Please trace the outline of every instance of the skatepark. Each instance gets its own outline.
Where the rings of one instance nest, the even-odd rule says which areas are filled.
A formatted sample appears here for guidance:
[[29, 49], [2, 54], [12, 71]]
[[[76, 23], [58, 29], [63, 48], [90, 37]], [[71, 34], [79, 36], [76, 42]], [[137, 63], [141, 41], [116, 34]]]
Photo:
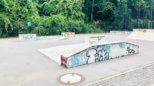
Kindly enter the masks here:
[[154, 86], [154, 0], [0, 0], [0, 86]]
[[[148, 34], [153, 37], [152, 31], [150, 32], [143, 30], [136, 30], [128, 33], [122, 31], [109, 33], [94, 34], [78, 35], [74, 37], [65, 39], [66, 38], [60, 38], [60, 36], [43, 37], [38, 40], [28, 41], [19, 41], [19, 38], [0, 39], [0, 53], [1, 51], [0, 58], [0, 86], [152, 86], [154, 83], [154, 56], [153, 52], [154, 46], [154, 42], [153, 38], [149, 38]], [[67, 68], [61, 65], [61, 54], [65, 56], [69, 56], [75, 52], [79, 52], [82, 50], [94, 45], [96, 44], [87, 44], [85, 39], [89, 37], [93, 37], [95, 36], [104, 36], [104, 40], [100, 43], [107, 44], [117, 43], [121, 42], [134, 44], [139, 46], [139, 50], [138, 53], [122, 57], [116, 57], [116, 59], [112, 59], [105, 61], [81, 65], [69, 68]], [[143, 34], [146, 35], [145, 38], [142, 38]], [[119, 51], [117, 48], [117, 52]], [[66, 75], [66, 77], [63, 76]]]

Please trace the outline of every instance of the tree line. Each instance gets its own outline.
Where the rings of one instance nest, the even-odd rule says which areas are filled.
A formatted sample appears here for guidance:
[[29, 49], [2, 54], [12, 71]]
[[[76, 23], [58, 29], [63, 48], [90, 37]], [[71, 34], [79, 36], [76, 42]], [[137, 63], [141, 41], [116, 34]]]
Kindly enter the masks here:
[[[126, 30], [130, 31], [134, 28], [148, 28], [149, 23], [151, 26], [152, 24], [148, 22], [154, 19], [153, 15], [154, 13], [154, 0], [0, 0], [0, 37], [4, 37], [17, 36], [18, 34], [27, 33], [35, 33], [38, 35], [54, 35], [61, 34], [61, 32], [69, 32], [69, 31], [77, 33], [98, 33], [103, 31], [118, 30]], [[32, 22], [31, 30], [28, 29], [27, 22]]]

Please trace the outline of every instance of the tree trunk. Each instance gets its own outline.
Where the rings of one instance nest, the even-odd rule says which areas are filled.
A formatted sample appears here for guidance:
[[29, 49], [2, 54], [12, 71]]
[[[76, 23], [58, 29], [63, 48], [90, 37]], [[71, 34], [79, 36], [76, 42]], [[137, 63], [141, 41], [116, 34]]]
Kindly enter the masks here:
[[138, 16], [138, 30], [140, 27], [140, 22], [139, 24], [140, 14], [140, 4], [138, 7], [138, 14], [137, 12]]
[[91, 21], [89, 22], [93, 23], [93, 10], [94, 4], [94, 0], [92, 1], [92, 5], [91, 16]]
[[152, 0], [151, 1], [151, 9], [150, 14], [150, 18], [151, 24], [150, 22], [150, 27], [152, 30]]

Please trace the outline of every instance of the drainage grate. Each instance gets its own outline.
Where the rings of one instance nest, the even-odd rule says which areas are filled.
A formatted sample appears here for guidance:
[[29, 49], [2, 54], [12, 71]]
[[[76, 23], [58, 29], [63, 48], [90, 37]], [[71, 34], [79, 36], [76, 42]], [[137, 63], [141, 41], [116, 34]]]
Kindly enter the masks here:
[[74, 73], [67, 73], [69, 74], [64, 74], [58, 77], [58, 81], [63, 84], [70, 85], [76, 84], [80, 83], [85, 79], [82, 75]]

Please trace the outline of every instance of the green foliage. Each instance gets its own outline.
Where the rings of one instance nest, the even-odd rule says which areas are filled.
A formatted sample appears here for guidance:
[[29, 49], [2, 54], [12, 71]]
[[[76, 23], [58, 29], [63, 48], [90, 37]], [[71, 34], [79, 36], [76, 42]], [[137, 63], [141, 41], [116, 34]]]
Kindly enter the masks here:
[[103, 31], [99, 28], [97, 28], [96, 31], [96, 33], [102, 33]]
[[[0, 14], [0, 23], [3, 24], [2, 27], [5, 28], [6, 32], [10, 26], [11, 29], [13, 29], [13, 26], [11, 22], [10, 21], [9, 17], [7, 16], [4, 15], [6, 14]], [[4, 26], [3, 27], [3, 25], [4, 25]]]
[[[149, 17], [151, 16], [150, 6], [152, 9], [153, 15], [154, 13], [154, 7], [151, 7], [150, 3], [154, 4], [154, 1], [150, 2], [150, 0], [0, 0], [0, 37], [18, 36], [19, 33], [36, 33], [38, 35], [54, 35], [61, 34], [61, 32], [67, 32], [71, 31], [77, 33], [101, 33], [102, 31], [119, 30], [131, 30], [134, 28], [148, 28]], [[31, 32], [28, 29], [27, 22], [32, 22], [31, 31]]]

